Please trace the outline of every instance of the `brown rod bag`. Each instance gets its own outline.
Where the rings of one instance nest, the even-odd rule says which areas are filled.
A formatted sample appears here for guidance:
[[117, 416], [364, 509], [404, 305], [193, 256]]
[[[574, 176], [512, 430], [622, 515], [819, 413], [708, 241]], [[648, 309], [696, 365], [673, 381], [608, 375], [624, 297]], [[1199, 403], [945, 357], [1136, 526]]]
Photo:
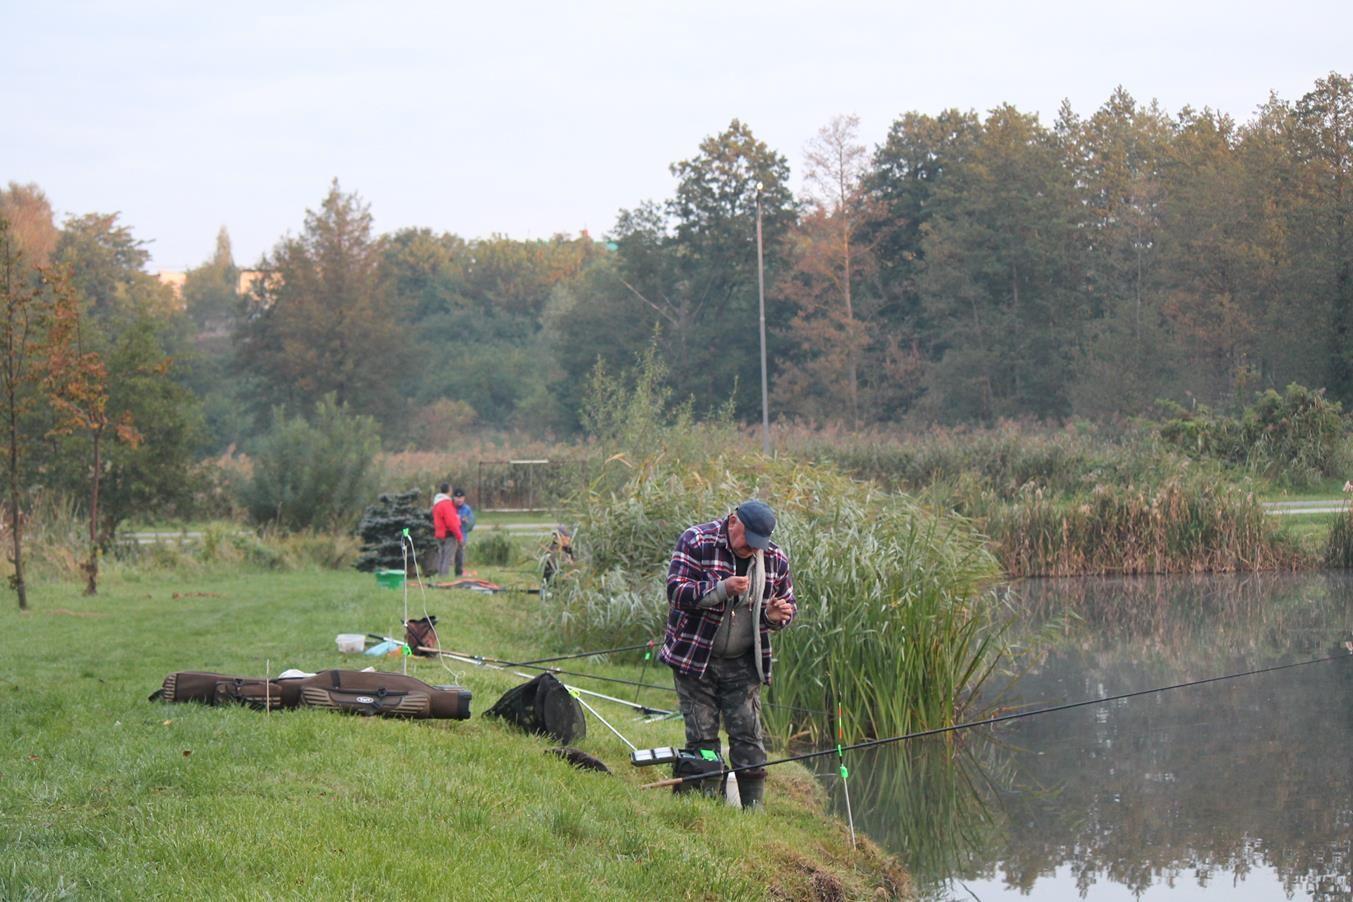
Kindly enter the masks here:
[[152, 693], [148, 700], [162, 700], [170, 702], [196, 702], [212, 705], [232, 703], [246, 704], [258, 710], [295, 707], [299, 703], [302, 680], [291, 679], [283, 680], [275, 679], [269, 680], [207, 672], [184, 671], [169, 674], [164, 680], [161, 688]]
[[434, 687], [414, 677], [395, 673], [328, 670], [301, 681], [300, 700], [304, 706], [326, 708], [370, 716], [386, 716], [445, 719], [469, 719], [472, 694], [468, 689], [454, 686]]
[[150, 695], [149, 699], [173, 702], [197, 702], [213, 705], [241, 703], [257, 710], [295, 707], [303, 705], [369, 715], [446, 719], [469, 719], [472, 694], [468, 689], [454, 686], [436, 687], [410, 676], [393, 673], [328, 670], [307, 678], [269, 680], [193, 671], [172, 673], [166, 677], [161, 688]]

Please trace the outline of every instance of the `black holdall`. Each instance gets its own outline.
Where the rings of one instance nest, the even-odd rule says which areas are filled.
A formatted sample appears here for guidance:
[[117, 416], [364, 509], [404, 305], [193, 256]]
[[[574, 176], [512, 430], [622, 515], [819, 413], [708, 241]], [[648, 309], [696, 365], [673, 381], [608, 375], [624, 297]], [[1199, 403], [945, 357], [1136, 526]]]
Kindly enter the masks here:
[[721, 796], [725, 793], [726, 772], [725, 763], [717, 751], [697, 749], [681, 749], [673, 763], [673, 778], [687, 778], [686, 782], [675, 784], [673, 790], [675, 794], [695, 793], [715, 797]]
[[549, 673], [543, 673], [533, 679], [508, 691], [483, 716], [499, 718], [532, 733], [549, 736], [566, 746], [586, 736], [586, 723], [581, 704], [558, 679]]

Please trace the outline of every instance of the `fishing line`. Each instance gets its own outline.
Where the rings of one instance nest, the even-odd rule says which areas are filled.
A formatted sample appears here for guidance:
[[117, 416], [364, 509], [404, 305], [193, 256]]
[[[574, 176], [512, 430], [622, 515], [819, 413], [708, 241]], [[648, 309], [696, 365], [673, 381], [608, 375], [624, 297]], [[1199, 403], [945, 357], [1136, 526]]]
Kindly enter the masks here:
[[638, 751], [637, 747], [631, 742], [617, 729], [596, 711], [596, 709], [581, 698], [579, 694], [579, 690], [575, 688], [569, 688], [569, 692], [575, 700], [613, 733], [633, 751]]
[[[408, 567], [409, 552], [413, 551], [415, 579], [419, 587], [423, 610], [424, 621], [428, 623], [435, 645], [441, 645], [435, 624], [427, 608], [427, 590], [423, 581], [415, 547], [408, 528], [404, 528], [402, 535], [401, 546], [404, 556], [406, 575]], [[401, 657], [406, 675], [408, 660], [413, 651], [408, 642], [403, 640]], [[452, 678], [452, 683], [459, 683], [461, 674], [451, 669], [439, 655], [438, 660], [442, 667]], [[404, 623], [406, 640], [408, 636], [408, 610], [407, 599], [408, 589], [406, 576], [405, 583], [405, 602]]]
[[[1008, 721], [1179, 689], [1219, 682], [1337, 660], [1348, 660], [1350, 655], [1339, 654], [1319, 658], [1173, 684], [1166, 686], [1134, 691], [1100, 698], [1089, 699], [1031, 710], [1000, 715], [980, 720], [923, 730], [892, 737], [870, 740], [850, 745], [830, 748], [769, 761], [759, 766], [764, 767], [793, 762], [804, 761], [842, 752], [873, 748], [905, 741], [982, 726], [994, 725]], [[671, 779], [647, 784], [640, 788], [656, 788], [704, 779], [718, 774], [710, 774]], [[752, 769], [749, 765], [727, 770], [725, 774]]]

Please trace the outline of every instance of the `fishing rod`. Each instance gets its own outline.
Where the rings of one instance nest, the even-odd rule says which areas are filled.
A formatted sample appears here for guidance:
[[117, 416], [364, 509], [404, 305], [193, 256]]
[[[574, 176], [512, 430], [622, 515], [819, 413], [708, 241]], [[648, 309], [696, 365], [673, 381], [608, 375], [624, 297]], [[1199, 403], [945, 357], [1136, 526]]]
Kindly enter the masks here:
[[[653, 715], [672, 716], [675, 712], [668, 710], [639, 704], [594, 691], [566, 685], [567, 689], [572, 692], [582, 693], [597, 698], [617, 703], [637, 710], [646, 715]], [[438, 654], [443, 657], [462, 662], [504, 671], [520, 678], [528, 680], [535, 678], [529, 674], [513, 671], [498, 665], [487, 663], [483, 660], [435, 649], [420, 649]], [[538, 668], [545, 671], [549, 672], [547, 668]]]
[[923, 730], [897, 736], [870, 740], [850, 745], [838, 746], [774, 760], [759, 765], [738, 767], [719, 772], [664, 780], [642, 785], [643, 789], [658, 788], [677, 785], [763, 767], [808, 760], [846, 751], [862, 750], [975, 727], [993, 725], [1013, 720], [1174, 690], [1337, 660], [1348, 660], [1350, 655], [1339, 654], [1330, 656], [1179, 683], [1166, 686], [1134, 691], [1101, 698], [1089, 699], [1020, 712], [1015, 712], [974, 721]]
[[524, 661], [500, 661], [506, 666], [525, 666], [557, 661], [568, 660], [599, 655], [644, 649], [652, 647], [652, 641], [645, 643], [608, 649], [542, 658]]
[[[650, 648], [649, 642], [644, 644], [517, 662], [494, 657], [447, 651], [439, 648], [419, 646], [415, 650], [431, 654], [443, 654], [463, 662], [500, 669], [518, 666], [555, 674], [637, 687], [675, 694], [674, 686], [655, 684], [618, 677], [593, 674], [539, 665], [544, 662], [567, 660], [603, 654]], [[823, 715], [830, 713], [823, 709], [815, 709], [764, 700], [763, 706], [809, 714]], [[630, 703], [631, 707], [650, 712], [670, 715], [675, 712]], [[396, 639], [369, 633], [368, 638], [399, 643]], [[610, 700], [610, 696], [599, 696]]]
[[[474, 658], [479, 661], [492, 662], [501, 666], [519, 666], [550, 673], [638, 687], [676, 694], [676, 689], [672, 686], [655, 684], [618, 677], [593, 674], [537, 665], [527, 662], [519, 662], [515, 664], [497, 659], [474, 656], [462, 656]], [[830, 713], [824, 709], [815, 709], [764, 700], [763, 706], [811, 714], [824, 715]], [[423, 649], [419, 650], [434, 651], [434, 649]], [[646, 644], [637, 648], [645, 648]]]
[[[675, 688], [657, 684], [639, 683], [621, 678], [604, 676], [571, 671], [525, 663], [516, 663], [492, 657], [456, 652], [430, 646], [410, 646], [407, 642], [378, 634], [368, 633], [367, 638], [407, 646], [410, 650], [474, 665], [504, 670], [512, 666], [524, 666], [530, 669], [549, 673], [638, 686], [666, 692], [675, 692]], [[673, 716], [675, 711], [643, 705], [588, 690], [578, 689], [593, 696], [623, 704], [649, 715]], [[523, 679], [532, 679], [530, 675], [508, 670]], [[593, 652], [587, 654], [599, 654], [603, 652]]]
[[[597, 651], [572, 654], [526, 661], [512, 662], [495, 658], [483, 657], [479, 658], [505, 667], [521, 666], [557, 674], [603, 681], [672, 693], [676, 692], [675, 687], [620, 678], [567, 670], [553, 667], [549, 668], [536, 666], [545, 663], [612, 653], [648, 649], [653, 648], [655, 643], [651, 641], [646, 643]], [[812, 714], [829, 714], [825, 709], [814, 709], [780, 703], [765, 701], [764, 706]]]

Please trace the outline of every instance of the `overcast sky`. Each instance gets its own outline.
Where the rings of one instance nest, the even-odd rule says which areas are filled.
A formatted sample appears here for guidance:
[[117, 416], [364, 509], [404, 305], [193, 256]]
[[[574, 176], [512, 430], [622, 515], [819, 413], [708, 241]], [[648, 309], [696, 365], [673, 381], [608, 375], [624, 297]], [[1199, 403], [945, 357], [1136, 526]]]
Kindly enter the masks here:
[[231, 234], [237, 263], [251, 265], [320, 202], [332, 177], [370, 203], [379, 231], [421, 225], [471, 238], [499, 233], [520, 239], [610, 230], [618, 210], [672, 195], [670, 163], [693, 156], [700, 141], [739, 118], [791, 163], [797, 189], [804, 145], [834, 114], [857, 113], [865, 143], [874, 147], [901, 113], [955, 107], [983, 112], [1005, 101], [1050, 123], [1064, 97], [1083, 115], [1093, 112], [1119, 83], [1140, 101], [1158, 100], [1168, 112], [1209, 105], [1244, 122], [1271, 93], [1294, 101], [1332, 70], [1353, 75], [1353, 2], [1329, 0], [1095, 3], [1077, 2], [702, 2], [379, 3], [375, 2], [87, 3], [0, 0], [0, 182], [37, 182], [61, 217], [116, 210], [153, 253], [152, 269], [182, 269], [205, 261], [223, 224]]

